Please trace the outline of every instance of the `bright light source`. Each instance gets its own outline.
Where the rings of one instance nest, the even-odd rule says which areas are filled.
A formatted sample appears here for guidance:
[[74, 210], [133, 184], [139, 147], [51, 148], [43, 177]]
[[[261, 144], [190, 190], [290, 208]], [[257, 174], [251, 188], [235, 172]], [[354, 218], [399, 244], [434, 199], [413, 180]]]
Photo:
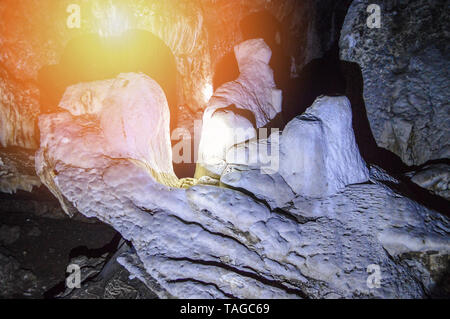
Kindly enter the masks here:
[[213, 91], [213, 87], [211, 83], [208, 83], [203, 87], [202, 92], [204, 99], [205, 103], [207, 103], [210, 99], [212, 96], [214, 92]]

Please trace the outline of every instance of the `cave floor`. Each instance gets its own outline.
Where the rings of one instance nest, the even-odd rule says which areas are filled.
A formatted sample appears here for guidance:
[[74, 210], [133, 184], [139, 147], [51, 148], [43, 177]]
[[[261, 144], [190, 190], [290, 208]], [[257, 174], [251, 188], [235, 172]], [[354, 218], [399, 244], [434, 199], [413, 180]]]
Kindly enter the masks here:
[[52, 291], [66, 279], [66, 268], [69, 263], [70, 258], [84, 252], [100, 253], [108, 250], [117, 235], [116, 231], [107, 225], [97, 222], [88, 223], [66, 218], [55, 219], [37, 216], [33, 211], [23, 211], [17, 212], [11, 211], [11, 206], [3, 205], [6, 199], [1, 199], [0, 204], [0, 298], [41, 298], [52, 297]]

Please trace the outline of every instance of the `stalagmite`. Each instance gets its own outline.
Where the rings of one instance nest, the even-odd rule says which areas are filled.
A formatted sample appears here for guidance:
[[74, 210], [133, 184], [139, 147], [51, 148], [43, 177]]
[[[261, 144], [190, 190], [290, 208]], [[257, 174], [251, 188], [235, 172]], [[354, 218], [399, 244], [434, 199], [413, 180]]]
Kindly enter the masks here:
[[[186, 190], [165, 185], [165, 179], [158, 180], [147, 170], [126, 158], [115, 158], [106, 150], [99, 121], [90, 119], [83, 115], [75, 117], [66, 112], [40, 117], [41, 148], [36, 157], [37, 168], [44, 183], [54, 186], [57, 192], [86, 216], [95, 217], [113, 226], [127, 240], [131, 241], [147, 274], [156, 280], [160, 297], [207, 298], [260, 298], [423, 297], [429, 294], [442, 273], [450, 251], [450, 220], [391, 190], [383, 182], [348, 185], [339, 189], [336, 194], [315, 199], [297, 195], [281, 209], [270, 208], [263, 199], [241, 191], [214, 186], [198, 185]], [[343, 98], [325, 98], [326, 107], [314, 106], [307, 114], [314, 113], [323, 120], [349, 107]], [[368, 269], [376, 264], [382, 272], [382, 285], [377, 290], [368, 284]], [[339, 178], [344, 185], [362, 180], [347, 179], [337, 171], [326, 172], [324, 178]], [[122, 257], [119, 261], [139, 278], [143, 278], [140, 268]], [[335, 134], [336, 146], [346, 144], [345, 134]], [[315, 152], [328, 149], [310, 148], [311, 161], [320, 158]], [[137, 109], [130, 107], [121, 116], [130, 116]], [[154, 167], [163, 167], [162, 159], [155, 157]], [[289, 142], [299, 144], [292, 135]], [[348, 166], [354, 157], [346, 157]], [[151, 145], [163, 142], [150, 140]], [[375, 181], [381, 172], [370, 178]], [[281, 139], [281, 150], [285, 139]]]
[[[282, 92], [276, 87], [273, 76], [273, 72], [269, 65], [271, 57], [271, 51], [263, 39], [252, 39], [237, 45], [234, 50], [239, 67], [240, 75], [235, 81], [225, 83], [215, 91], [206, 108], [203, 117], [203, 123], [202, 136], [200, 141], [196, 179], [206, 174], [215, 177], [220, 176], [224, 169], [226, 153], [230, 147], [255, 137], [254, 129], [263, 127], [281, 111]], [[214, 133], [222, 126], [222, 132]], [[228, 114], [224, 114], [223, 110], [228, 110]]]

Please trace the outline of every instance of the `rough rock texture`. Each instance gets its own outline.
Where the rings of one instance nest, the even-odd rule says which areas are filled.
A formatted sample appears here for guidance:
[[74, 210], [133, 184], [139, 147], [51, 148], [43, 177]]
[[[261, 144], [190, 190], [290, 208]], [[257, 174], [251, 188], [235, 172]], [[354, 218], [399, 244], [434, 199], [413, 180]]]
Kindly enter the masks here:
[[350, 102], [346, 97], [330, 97], [322, 96], [317, 99], [311, 107], [307, 109], [305, 113], [291, 121], [286, 127], [281, 137], [280, 146], [280, 174], [286, 181], [295, 193], [308, 197], [320, 197], [334, 194], [348, 185], [366, 182], [369, 178], [366, 165], [359, 152], [352, 128], [352, 116]]
[[[236, 190], [199, 184], [186, 190], [173, 188], [160, 183], [143, 168], [126, 159], [112, 158], [86, 141], [99, 134], [99, 129], [89, 125], [80, 117], [70, 119], [71, 127], [68, 131], [67, 113], [41, 117], [42, 146], [37, 155], [38, 170], [46, 185], [53, 184], [57, 192], [86, 216], [94, 216], [111, 225], [132, 243], [147, 275], [153, 278], [161, 288], [157, 293], [159, 297], [220, 298], [311, 298], [422, 297], [439, 295], [448, 262], [450, 250], [450, 221], [437, 213], [395, 193], [380, 181], [376, 184], [368, 183], [348, 186], [334, 195], [318, 199], [307, 199], [298, 195], [284, 210], [272, 210], [263, 202]], [[368, 265], [379, 265], [381, 273], [381, 288], [369, 288]], [[144, 270], [121, 258], [121, 263], [140, 279]], [[71, 154], [59, 151], [70, 132]], [[84, 155], [84, 163], [72, 158], [80, 152]], [[386, 175], [382, 171], [374, 176]], [[347, 141], [337, 141], [339, 146]]]
[[[381, 1], [357, 0], [352, 3], [343, 26], [340, 39], [341, 59], [358, 63], [361, 67], [364, 83], [364, 99], [371, 128], [378, 145], [395, 153], [408, 165], [419, 165], [433, 159], [449, 158], [450, 152], [450, 122], [449, 118], [450, 104], [448, 73], [450, 67], [448, 39], [449, 19], [449, 2], [444, 0], [432, 1]], [[369, 29], [365, 23], [369, 15], [366, 11], [369, 4], [380, 4], [382, 9], [380, 29]]]
[[[244, 42], [235, 47], [235, 53], [239, 66], [240, 76], [234, 81], [225, 83], [215, 91], [206, 108], [203, 117], [202, 135], [199, 146], [198, 163], [209, 171], [220, 176], [225, 165], [216, 166], [225, 161], [226, 153], [231, 146], [243, 142], [256, 136], [255, 128], [263, 127], [279, 113], [281, 112], [282, 92], [276, 88], [272, 70], [268, 64], [271, 57], [271, 51], [263, 39], [253, 39]], [[196, 177], [201, 178], [202, 172], [196, 171]], [[218, 111], [231, 108], [228, 112]], [[242, 111], [248, 111], [243, 115], [238, 113]], [[218, 167], [219, 171], [215, 170], [210, 166]]]
[[[156, 296], [143, 282], [132, 275], [116, 261], [114, 256], [108, 260], [106, 254], [102, 256], [90, 258], [82, 255], [71, 259], [69, 264], [75, 264], [79, 266], [81, 271], [80, 278], [80, 288], [74, 289], [67, 288], [64, 292], [59, 294], [56, 298], [73, 299], [154, 299]], [[136, 255], [130, 250], [120, 255], [120, 258], [131, 259]], [[150, 282], [145, 283], [150, 286]], [[152, 288], [157, 289], [153, 285]]]
[[37, 77], [40, 69], [45, 66], [57, 64], [68, 42], [75, 37], [91, 33], [107, 35], [111, 30], [111, 13], [114, 5], [118, 11], [128, 16], [122, 20], [125, 29], [136, 29], [149, 31], [160, 37], [170, 48], [174, 54], [181, 83], [180, 104], [188, 105], [194, 111], [202, 110], [210, 97], [210, 89], [212, 80], [209, 50], [206, 31], [203, 25], [203, 15], [199, 4], [191, 1], [156, 1], [152, 0], [113, 1], [98, 0], [80, 3], [82, 14], [81, 29], [69, 29], [66, 24], [68, 16], [67, 7], [74, 1], [32, 0], [8, 0], [0, 2], [0, 39], [0, 112], [1, 116], [0, 141], [2, 146], [18, 146], [33, 148], [39, 145], [34, 121], [40, 112]]
[[0, 192], [12, 194], [20, 190], [31, 192], [35, 187], [39, 187], [41, 184], [39, 177], [35, 174], [34, 153], [28, 150], [16, 148], [7, 148], [9, 149], [0, 148]]
[[407, 173], [407, 174], [411, 179], [411, 181], [420, 186], [431, 191], [433, 193], [440, 196], [450, 200], [450, 165], [446, 164], [431, 164], [423, 167], [419, 170]]
[[221, 181], [224, 185], [246, 190], [258, 198], [265, 201], [272, 208], [283, 207], [297, 195], [308, 197], [323, 197], [335, 194], [350, 184], [364, 183], [369, 180], [369, 172], [359, 152], [352, 128], [352, 117], [350, 104], [348, 99], [344, 97], [331, 97], [323, 96], [318, 98], [306, 112], [289, 123], [281, 134], [274, 132], [266, 139], [253, 139], [229, 148], [226, 158], [227, 167], [221, 177]]
[[36, 282], [36, 277], [31, 271], [24, 269], [20, 268], [20, 263], [14, 258], [10, 256], [0, 253], [0, 280], [2, 289], [0, 291], [0, 298], [25, 298], [31, 296], [38, 288]]
[[[61, 132], [65, 137], [60, 149], [60, 156], [70, 158], [76, 166], [90, 167], [89, 156], [85, 153], [90, 151], [95, 144], [96, 153], [116, 158], [127, 158], [146, 168], [155, 178], [165, 184], [174, 186], [178, 184], [178, 180], [173, 171], [169, 129], [170, 115], [166, 99], [164, 93], [157, 83], [146, 75], [129, 73], [119, 75], [116, 79], [78, 85], [68, 88], [61, 102], [60, 106], [71, 113], [59, 113], [58, 118], [61, 123], [66, 122], [65, 132]], [[83, 152], [79, 152], [74, 156], [70, 140], [77, 131], [84, 136], [86, 144]], [[51, 128], [54, 124], [52, 120], [41, 120], [41, 130], [45, 131]], [[80, 131], [76, 123], [71, 123], [75, 121], [85, 122], [86, 127]], [[43, 145], [51, 143], [44, 134], [41, 138]], [[89, 135], [85, 134], [87, 126], [91, 128]], [[51, 119], [51, 116], [42, 118]], [[42, 164], [37, 163], [37, 168]], [[38, 174], [43, 174], [38, 169]]]
[[235, 81], [227, 83], [218, 88], [210, 100], [204, 114], [204, 120], [218, 109], [226, 107], [234, 104], [238, 108], [251, 111], [254, 115], [256, 123], [256, 127], [262, 127], [275, 117], [281, 110], [282, 94], [281, 90], [277, 89], [273, 77], [273, 72], [269, 65], [270, 60], [272, 55], [270, 47], [265, 43], [263, 39], [252, 39], [244, 42], [236, 46], [234, 50], [239, 67], [240, 75]]
[[242, 168], [238, 166], [229, 165], [221, 178], [221, 183], [228, 186], [248, 192], [260, 200], [266, 202], [273, 209], [283, 207], [292, 200], [295, 196], [293, 191], [280, 175], [276, 173], [272, 174], [261, 174], [260, 169], [249, 169], [245, 167]]
[[20, 227], [16, 226], [1, 225], [0, 228], [0, 245], [9, 245], [15, 242], [20, 236]]
[[226, 157], [227, 166], [220, 179], [222, 186], [234, 188], [249, 193], [253, 196], [264, 202], [273, 209], [284, 207], [295, 197], [295, 194], [279, 173], [280, 162], [279, 150], [280, 136], [280, 132], [276, 130], [267, 138], [252, 139], [234, 146], [228, 150]]
[[39, 145], [35, 135], [35, 120], [39, 112], [39, 100], [38, 102], [39, 91], [36, 86], [31, 83], [25, 83], [15, 80], [2, 65], [0, 59], [0, 146], [4, 147], [9, 146], [17, 146], [29, 148], [35, 148]]
[[[43, 108], [39, 106], [38, 73], [43, 67], [58, 64], [68, 43], [74, 38], [92, 33], [109, 35], [124, 29], [146, 30], [161, 38], [174, 53], [181, 88], [178, 94], [180, 105], [184, 105], [193, 113], [202, 112], [213, 91], [212, 78], [218, 62], [239, 43], [244, 41], [240, 23], [249, 14], [266, 10], [279, 25], [281, 45], [286, 52], [288, 65], [292, 61], [293, 71], [299, 69], [314, 58], [320, 57], [334, 40], [339, 18], [350, 0], [307, 0], [303, 1], [289, 0], [240, 0], [232, 1], [200, 0], [180, 0], [168, 1], [150, 0], [114, 1], [104, 0], [81, 1], [82, 22], [80, 29], [69, 29], [66, 23], [69, 16], [67, 6], [75, 3], [71, 0], [3, 0], [0, 4], [0, 60], [0, 141], [2, 146], [16, 146], [35, 148], [40, 145], [34, 123]], [[115, 25], [113, 18], [114, 7], [120, 15], [122, 25]], [[263, 36], [266, 25], [260, 30]]]

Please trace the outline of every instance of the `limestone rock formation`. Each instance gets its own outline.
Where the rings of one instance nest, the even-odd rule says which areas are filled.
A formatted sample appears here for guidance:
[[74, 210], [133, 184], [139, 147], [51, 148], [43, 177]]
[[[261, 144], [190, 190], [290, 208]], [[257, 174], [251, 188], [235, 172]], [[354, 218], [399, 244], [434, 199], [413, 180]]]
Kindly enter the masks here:
[[[424, 297], [438, 295], [450, 251], [450, 221], [436, 212], [428, 209], [382, 185], [384, 179], [374, 183], [349, 185], [333, 195], [315, 199], [297, 196], [282, 209], [271, 209], [265, 201], [236, 190], [206, 185], [197, 185], [185, 190], [162, 184], [144, 168], [125, 158], [114, 158], [98, 147], [101, 133], [100, 123], [64, 113], [41, 117], [42, 146], [37, 155], [37, 168], [46, 184], [53, 184], [60, 197], [72, 204], [85, 216], [94, 216], [111, 225], [133, 244], [142, 265], [124, 257], [119, 260], [129, 271], [145, 282], [144, 276], [150, 276], [160, 287], [156, 293], [161, 297], [206, 298], [317, 298]], [[336, 116], [328, 107], [312, 107], [321, 120]], [[83, 155], [83, 161], [75, 160], [62, 150], [69, 146]], [[338, 111], [349, 107], [343, 98], [337, 98], [336, 103]], [[336, 134], [334, 142], [342, 146], [349, 141], [339, 141], [347, 134]], [[327, 173], [326, 177], [337, 176], [347, 182], [345, 175]], [[377, 276], [370, 276], [373, 269], [378, 269]], [[372, 180], [384, 174], [376, 173]]]
[[37, 148], [39, 143], [36, 138], [35, 131], [35, 120], [39, 112], [39, 100], [38, 102], [39, 91], [35, 85], [29, 83], [16, 80], [0, 63], [0, 147], [17, 146], [28, 148]]
[[228, 1], [202, 0], [202, 6], [205, 12], [210, 13], [204, 15], [204, 23], [208, 30], [211, 53], [211, 63], [215, 71], [222, 58], [229, 52], [233, 51], [234, 46], [247, 39], [241, 27], [241, 22], [253, 14], [266, 13], [261, 20], [252, 21], [251, 25], [253, 38], [265, 36], [265, 40], [272, 36], [270, 45], [280, 45], [285, 52], [289, 61], [291, 56], [293, 69], [299, 70], [313, 59], [320, 58], [330, 47], [333, 42], [338, 40], [335, 33], [340, 29], [339, 21], [343, 19], [347, 8], [351, 0], [305, 0], [301, 1], [295, 0], [240, 0]]
[[228, 150], [226, 158], [227, 166], [220, 179], [222, 186], [234, 188], [249, 193], [253, 196], [266, 203], [273, 209], [285, 207], [295, 196], [295, 194], [279, 173], [280, 163], [280, 158], [279, 154], [280, 132], [275, 129], [268, 138], [251, 139], [243, 143], [237, 144], [232, 147]]
[[[352, 3], [343, 26], [340, 39], [341, 59], [358, 63], [361, 68], [364, 84], [364, 99], [371, 128], [378, 145], [395, 153], [408, 165], [420, 165], [430, 160], [448, 158], [450, 154], [450, 126], [449, 117], [450, 107], [449, 102], [448, 71], [450, 66], [447, 29], [449, 29], [448, 2], [444, 0], [434, 1], [387, 1], [357, 0]], [[378, 4], [381, 8], [381, 28], [371, 28], [367, 27], [367, 20], [370, 14], [367, 10], [369, 4]]]
[[322, 96], [317, 99], [311, 107], [307, 109], [305, 113], [291, 121], [286, 127], [281, 137], [280, 146], [280, 173], [295, 193], [308, 197], [320, 197], [334, 194], [348, 185], [366, 182], [369, 177], [365, 162], [361, 157], [354, 135], [352, 127], [352, 116], [350, 103], [346, 97], [328, 97]]
[[271, 57], [271, 48], [261, 39], [252, 39], [241, 43], [235, 47], [235, 54], [239, 67], [240, 75], [236, 80], [223, 85], [215, 91], [206, 108], [204, 114], [204, 122], [217, 110], [233, 105], [240, 109], [251, 111], [255, 118], [257, 128], [262, 127], [277, 115], [281, 110], [282, 92], [277, 89], [273, 78], [273, 72], [269, 65]]
[[450, 201], [450, 165], [446, 164], [429, 164], [416, 171], [406, 173], [411, 179], [411, 181], [423, 188], [427, 189], [433, 193], [437, 195], [445, 198]]
[[[119, 75], [117, 79], [78, 85], [68, 88], [60, 104], [62, 108], [67, 109], [70, 113], [60, 113], [56, 116], [41, 116], [40, 127], [42, 131], [55, 129], [53, 119], [57, 118], [58, 124], [66, 123], [60, 130], [53, 132], [64, 137], [58, 156], [78, 166], [89, 167], [93, 164], [86, 153], [94, 151], [97, 155], [129, 159], [144, 167], [158, 180], [168, 185], [178, 185], [178, 180], [173, 171], [169, 128], [170, 114], [164, 93], [158, 84], [146, 75], [129, 73]], [[71, 141], [74, 134], [79, 134], [84, 136], [79, 152], [74, 153]], [[41, 135], [41, 145], [51, 144], [53, 136]], [[36, 157], [41, 161], [45, 156], [45, 147], [43, 152]], [[41, 170], [37, 169], [38, 174], [42, 174]], [[36, 163], [38, 168], [42, 164]], [[84, 125], [81, 130], [79, 125]]]
[[[226, 83], [215, 91], [206, 108], [203, 117], [202, 136], [199, 147], [198, 163], [206, 170], [220, 176], [225, 166], [218, 170], [213, 167], [225, 161], [226, 153], [231, 146], [243, 142], [256, 136], [255, 128], [263, 127], [281, 111], [282, 92], [276, 88], [272, 71], [269, 64], [272, 52], [263, 39], [253, 39], [244, 42], [235, 47], [235, 54], [239, 65], [240, 75], [235, 81]], [[197, 178], [202, 177], [201, 167], [196, 173]], [[238, 114], [240, 110], [248, 113]]]
[[280, 136], [275, 132], [267, 139], [258, 140], [254, 139], [237, 145], [229, 149], [226, 160], [229, 164], [220, 181], [229, 186], [246, 189], [259, 198], [264, 198], [272, 208], [282, 207], [292, 199], [294, 194], [309, 197], [323, 197], [335, 194], [349, 185], [367, 182], [369, 178], [369, 172], [359, 152], [352, 128], [352, 116], [350, 102], [346, 97], [334, 97], [320, 96], [305, 113], [291, 121], [286, 127]]
[[[69, 264], [74, 264], [80, 266], [80, 288], [68, 288], [63, 292], [57, 295], [57, 298], [72, 299], [153, 299], [157, 297], [143, 282], [132, 275], [123, 267], [118, 262], [114, 256], [119, 255], [121, 259], [131, 260], [136, 257], [130, 249], [123, 253], [119, 253], [124, 249], [120, 247], [117, 253], [110, 257], [105, 254], [99, 257], [88, 257], [83, 255], [75, 257], [70, 260]], [[152, 289], [158, 288], [152, 284]], [[148, 282], [145, 284], [149, 285], [152, 283]]]
[[218, 179], [226, 167], [226, 155], [228, 150], [234, 145], [256, 137], [257, 133], [252, 122], [243, 116], [235, 113], [231, 110], [226, 109], [214, 113], [210, 118], [204, 119], [202, 127], [201, 139], [199, 145], [198, 163], [196, 169], [195, 177], [200, 178], [203, 176], [210, 176]]
[[262, 174], [260, 168], [252, 169], [246, 166], [228, 165], [220, 180], [223, 185], [229, 187], [244, 191], [251, 194], [259, 200], [267, 203], [271, 209], [275, 209], [285, 207], [295, 196], [295, 194], [286, 182], [278, 173], [268, 174]]
[[[105, 37], [128, 30], [136, 30], [149, 32], [162, 40], [173, 51], [180, 87], [177, 93], [179, 105], [184, 105], [193, 113], [202, 112], [213, 92], [212, 78], [219, 61], [238, 44], [244, 40], [240, 24], [243, 19], [254, 12], [267, 11], [276, 23], [283, 26], [276, 39], [282, 40], [281, 47], [286, 51], [287, 65], [292, 60], [293, 69], [299, 69], [314, 58], [320, 57], [328, 48], [328, 44], [333, 41], [338, 19], [334, 17], [336, 8], [343, 12], [348, 4], [336, 5], [334, 0], [271, 0], [245, 0], [227, 1], [205, 0], [176, 0], [172, 1], [144, 0], [116, 1], [94, 0], [75, 3], [71, 0], [3, 0], [0, 4], [0, 38], [0, 143], [3, 147], [17, 146], [35, 149], [39, 144], [35, 121], [41, 112], [57, 105], [40, 105], [40, 83], [38, 75], [43, 68], [60, 63], [68, 44], [74, 39], [95, 34]], [[82, 15], [80, 28], [70, 28], [67, 23], [70, 16], [67, 6], [79, 3]], [[120, 25], [111, 21], [113, 11], [120, 14]], [[84, 65], [72, 65], [79, 70], [88, 67]], [[124, 69], [119, 72], [136, 72]], [[259, 37], [266, 32], [262, 28]], [[74, 75], [69, 72], [66, 76]]]

